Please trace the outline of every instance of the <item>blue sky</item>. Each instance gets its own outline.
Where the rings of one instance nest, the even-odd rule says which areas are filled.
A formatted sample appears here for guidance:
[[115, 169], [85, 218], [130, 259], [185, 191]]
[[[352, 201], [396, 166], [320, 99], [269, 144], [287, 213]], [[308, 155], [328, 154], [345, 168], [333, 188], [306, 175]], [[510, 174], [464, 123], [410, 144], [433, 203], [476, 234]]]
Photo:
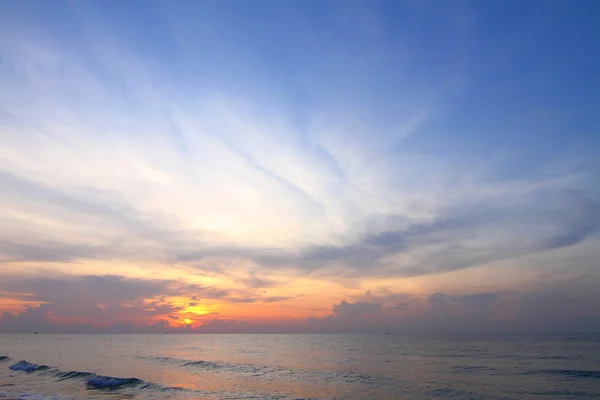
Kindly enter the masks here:
[[[472, 314], [473, 299], [489, 299], [487, 312], [498, 330], [556, 329], [564, 319], [585, 315], [581, 330], [600, 329], [594, 286], [598, 283], [598, 230], [600, 226], [599, 157], [600, 54], [597, 43], [599, 6], [594, 1], [554, 2], [313, 1], [67, 2], [24, 1], [0, 4], [0, 264], [0, 308], [13, 318], [35, 316], [31, 324], [109, 323], [124, 320], [147, 324], [168, 316], [167, 309], [199, 328], [211, 318], [302, 329], [312, 328], [352, 330], [354, 320], [327, 327], [316, 321], [330, 314], [344, 319], [356, 309], [356, 319], [376, 317], [383, 327], [402, 322], [417, 329], [443, 329], [433, 312], [444, 300], [454, 304], [457, 319]], [[69, 310], [70, 292], [58, 299], [46, 287], [62, 287], [58, 282], [101, 283], [109, 293], [131, 286], [138, 297], [117, 299], [112, 310], [96, 295], [83, 310]], [[525, 328], [527, 302], [540, 316], [555, 301], [562, 303], [561, 314]], [[140, 315], [122, 314], [134, 307]]]

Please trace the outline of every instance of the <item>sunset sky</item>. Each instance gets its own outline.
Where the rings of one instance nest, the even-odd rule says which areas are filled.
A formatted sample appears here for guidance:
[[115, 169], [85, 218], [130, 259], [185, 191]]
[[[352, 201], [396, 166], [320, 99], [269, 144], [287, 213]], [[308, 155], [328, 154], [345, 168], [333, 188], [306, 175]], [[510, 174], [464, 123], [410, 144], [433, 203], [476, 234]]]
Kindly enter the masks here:
[[596, 1], [267, 1], [25, 1], [0, 1], [0, 332], [428, 332], [600, 332], [600, 4]]

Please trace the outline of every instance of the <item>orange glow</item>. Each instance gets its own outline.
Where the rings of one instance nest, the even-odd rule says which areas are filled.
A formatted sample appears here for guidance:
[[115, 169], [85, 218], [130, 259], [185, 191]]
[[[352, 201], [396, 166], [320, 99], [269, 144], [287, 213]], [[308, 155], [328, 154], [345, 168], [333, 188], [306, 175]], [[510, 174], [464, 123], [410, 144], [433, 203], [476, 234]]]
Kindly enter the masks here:
[[37, 302], [33, 302], [23, 301], [18, 299], [6, 298], [0, 298], [0, 317], [3, 312], [9, 312], [15, 314], [17, 314], [23, 311], [28, 307], [36, 307], [41, 303]]
[[185, 313], [190, 313], [198, 315], [203, 315], [208, 314], [213, 311], [211, 311], [208, 306], [204, 305], [198, 305], [194, 306], [189, 306], [185, 308], [182, 312]]

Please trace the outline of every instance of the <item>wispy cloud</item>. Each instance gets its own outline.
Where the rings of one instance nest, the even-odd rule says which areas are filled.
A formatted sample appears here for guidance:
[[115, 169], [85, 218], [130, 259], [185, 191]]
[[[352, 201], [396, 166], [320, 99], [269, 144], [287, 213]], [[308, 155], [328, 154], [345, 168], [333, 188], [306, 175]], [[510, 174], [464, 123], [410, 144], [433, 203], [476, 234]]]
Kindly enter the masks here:
[[[333, 2], [319, 5], [319, 13], [307, 5], [275, 4], [243, 11], [234, 7], [188, 3], [174, 8], [155, 3], [156, 21], [142, 24], [134, 6], [122, 5], [122, 25], [88, 4], [73, 5], [69, 11], [77, 18], [65, 18], [62, 4], [48, 21], [43, 5], [0, 13], [0, 252], [5, 295], [43, 305], [24, 312], [20, 318], [55, 315], [68, 304], [50, 293], [96, 285], [109, 292], [118, 287], [145, 291], [134, 299], [116, 298], [114, 315], [129, 315], [124, 302], [166, 296], [194, 296], [192, 288], [227, 304], [290, 305], [295, 312], [307, 312], [295, 298], [307, 287], [315, 292], [310, 307], [339, 304], [332, 317], [339, 321], [345, 307], [382, 303], [381, 314], [411, 309], [413, 292], [392, 302], [358, 298], [367, 279], [436, 279], [435, 275], [457, 273], [512, 261], [533, 266], [532, 257], [549, 253], [561, 255], [598, 241], [599, 227], [598, 168], [593, 136], [577, 132], [596, 132], [597, 117], [587, 110], [597, 97], [557, 59], [574, 67], [589, 57], [573, 47], [569, 56], [549, 59], [537, 42], [552, 39], [560, 9], [532, 9], [515, 21], [515, 33], [500, 35], [486, 22], [493, 13], [485, 5], [451, 5], [405, 4], [401, 13], [385, 4]], [[167, 319], [185, 308], [165, 309], [158, 303], [145, 315]], [[578, 276], [587, 272], [593, 256], [582, 253], [573, 268]], [[37, 284], [22, 272], [41, 267], [48, 275]], [[99, 264], [106, 271], [128, 277], [94, 277]], [[201, 301], [190, 297], [186, 307], [202, 307]], [[436, 299], [460, 302], [457, 293]], [[525, 281], [522, 273], [513, 268], [514, 281]], [[521, 61], [519, 55], [528, 51], [533, 57]], [[431, 294], [419, 287], [422, 300]], [[101, 300], [89, 298], [88, 308]], [[72, 269], [72, 279], [60, 274]], [[569, 82], [568, 90], [556, 82]]]

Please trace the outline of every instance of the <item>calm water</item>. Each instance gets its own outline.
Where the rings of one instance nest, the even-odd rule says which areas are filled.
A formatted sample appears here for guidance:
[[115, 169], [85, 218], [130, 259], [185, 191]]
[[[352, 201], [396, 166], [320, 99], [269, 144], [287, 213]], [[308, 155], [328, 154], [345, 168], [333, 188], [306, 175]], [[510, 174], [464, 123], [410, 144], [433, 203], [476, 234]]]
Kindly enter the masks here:
[[53, 398], [62, 399], [165, 399], [169, 398], [220, 399], [385, 399], [600, 399], [600, 336], [552, 336], [428, 337], [385, 335], [0, 335], [0, 357], [5, 356], [0, 362], [0, 398], [19, 399]]

